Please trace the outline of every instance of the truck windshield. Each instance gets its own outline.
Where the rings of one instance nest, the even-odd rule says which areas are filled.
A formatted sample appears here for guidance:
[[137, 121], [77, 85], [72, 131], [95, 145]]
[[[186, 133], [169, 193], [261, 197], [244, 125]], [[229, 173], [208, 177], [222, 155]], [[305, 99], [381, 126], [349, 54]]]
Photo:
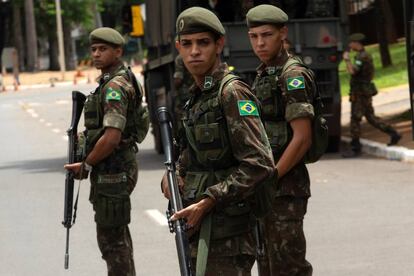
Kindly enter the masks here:
[[295, 19], [313, 18], [322, 17], [338, 17], [338, 0], [187, 0], [182, 2], [181, 10], [194, 6], [200, 6], [212, 10], [218, 16], [221, 21], [227, 23], [244, 21], [247, 11], [253, 7], [262, 4], [269, 4], [277, 6], [284, 10], [288, 15], [290, 20]]

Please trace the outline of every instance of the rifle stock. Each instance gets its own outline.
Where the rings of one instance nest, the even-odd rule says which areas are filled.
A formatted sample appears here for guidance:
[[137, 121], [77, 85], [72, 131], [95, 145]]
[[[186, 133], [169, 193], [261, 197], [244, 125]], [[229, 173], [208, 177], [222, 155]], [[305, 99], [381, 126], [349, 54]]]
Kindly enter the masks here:
[[[170, 212], [167, 211], [167, 216], [172, 215], [183, 208], [181, 197], [179, 192], [178, 183], [175, 172], [175, 167], [173, 155], [173, 147], [171, 131], [171, 121], [170, 116], [166, 107], [159, 107], [157, 111], [158, 119], [160, 124], [161, 136], [166, 162], [165, 163], [167, 174], [169, 189], [171, 195], [170, 204]], [[177, 253], [179, 261], [180, 271], [182, 276], [190, 276], [192, 275], [190, 254], [188, 238], [185, 229], [185, 221], [181, 219], [173, 222], [169, 222], [171, 232], [175, 232], [175, 238]]]
[[[80, 118], [82, 114], [83, 107], [86, 99], [85, 95], [77, 91], [72, 91], [72, 117], [70, 126], [67, 131], [68, 139], [68, 164], [79, 162], [76, 157], [76, 151], [78, 139], [77, 138], [77, 129]], [[74, 175], [72, 171], [67, 171], [66, 174], [65, 185], [64, 208], [64, 218], [62, 223], [66, 229], [66, 239], [65, 262], [64, 268], [68, 270], [69, 264], [69, 231], [71, 227], [75, 222], [76, 216], [76, 209], [73, 213], [74, 180]]]

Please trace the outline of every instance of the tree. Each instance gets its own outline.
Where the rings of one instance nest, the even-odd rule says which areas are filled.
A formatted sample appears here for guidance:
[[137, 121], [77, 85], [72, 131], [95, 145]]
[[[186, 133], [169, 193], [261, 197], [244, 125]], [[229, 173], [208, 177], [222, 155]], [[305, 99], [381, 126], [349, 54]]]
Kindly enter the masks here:
[[375, 0], [374, 4], [375, 6], [376, 15], [378, 24], [377, 27], [377, 35], [378, 39], [381, 58], [381, 62], [383, 67], [387, 67], [392, 65], [391, 55], [389, 50], [387, 36], [385, 32], [384, 31], [386, 28], [387, 21], [386, 23], [385, 19], [385, 15], [384, 17], [385, 12], [385, 8], [384, 1], [386, 0]]
[[26, 42], [27, 48], [26, 46], [27, 56], [27, 71], [34, 71], [38, 69], [38, 49], [37, 40], [36, 23], [35, 19], [34, 12], [33, 0], [25, 0], [25, 12], [26, 34]]
[[2, 68], [2, 60], [1, 58], [7, 35], [7, 27], [10, 17], [10, 2], [6, 1], [7, 2], [2, 1], [1, 3], [0, 1], [0, 72]]

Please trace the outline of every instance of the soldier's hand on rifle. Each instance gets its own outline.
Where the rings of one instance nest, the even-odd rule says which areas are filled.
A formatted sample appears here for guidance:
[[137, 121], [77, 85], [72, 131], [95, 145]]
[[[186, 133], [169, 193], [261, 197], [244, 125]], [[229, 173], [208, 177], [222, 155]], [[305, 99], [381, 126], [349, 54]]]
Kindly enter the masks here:
[[209, 197], [206, 197], [200, 201], [185, 208], [175, 213], [171, 218], [172, 222], [173, 221], [180, 219], [184, 219], [187, 223], [188, 228], [195, 228], [199, 227], [203, 218], [215, 205], [215, 200]]
[[88, 177], [89, 171], [85, 169], [82, 162], [76, 162], [78, 163], [69, 164], [65, 164], [64, 167], [65, 169], [73, 172], [74, 174], [74, 178], [77, 179], [85, 179]]
[[[169, 190], [167, 173], [165, 172], [162, 179], [161, 185], [161, 189], [164, 195], [167, 199], [170, 199], [171, 197], [170, 190]], [[178, 186], [181, 193], [183, 191], [184, 183], [184, 181], [182, 177], [177, 175], [176, 177], [178, 182]]]

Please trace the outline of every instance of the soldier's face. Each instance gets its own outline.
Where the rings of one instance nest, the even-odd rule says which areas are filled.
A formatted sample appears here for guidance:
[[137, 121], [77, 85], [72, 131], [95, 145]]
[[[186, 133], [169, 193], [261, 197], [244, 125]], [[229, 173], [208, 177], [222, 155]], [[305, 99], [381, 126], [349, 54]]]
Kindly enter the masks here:
[[222, 50], [224, 45], [224, 38], [222, 37], [215, 41], [213, 34], [209, 32], [203, 32], [201, 33], [196, 33], [192, 34], [180, 35], [180, 39], [176, 43], [176, 47], [183, 60], [185, 66], [190, 73], [196, 78], [201, 78], [210, 73], [216, 68], [220, 61], [218, 57]]
[[251, 44], [255, 53], [262, 62], [266, 64], [269, 64], [275, 61], [283, 45], [283, 40], [287, 38], [287, 27], [279, 28], [270, 24], [250, 28], [248, 33]]
[[122, 48], [120, 47], [115, 47], [115, 48], [107, 44], [103, 43], [95, 43], [90, 46], [92, 60], [94, 65], [97, 69], [104, 70], [110, 67], [115, 63], [118, 61], [122, 54]]

